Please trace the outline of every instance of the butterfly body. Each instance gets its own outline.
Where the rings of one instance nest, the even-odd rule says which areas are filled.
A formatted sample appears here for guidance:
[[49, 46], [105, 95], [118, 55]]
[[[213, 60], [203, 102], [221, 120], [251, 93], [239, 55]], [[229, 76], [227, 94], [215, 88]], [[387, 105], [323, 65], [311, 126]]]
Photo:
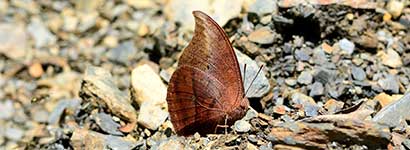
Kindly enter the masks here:
[[202, 135], [215, 132], [215, 128], [219, 125], [230, 125], [244, 116], [249, 104], [248, 100], [244, 95], [244, 89], [237, 59], [233, 49], [225, 33], [221, 27], [207, 15], [198, 11], [193, 11], [196, 23], [194, 36], [189, 44], [184, 50], [181, 56], [176, 70], [171, 77], [168, 89], [167, 99], [170, 118], [176, 132], [180, 135], [191, 135], [198, 131]]

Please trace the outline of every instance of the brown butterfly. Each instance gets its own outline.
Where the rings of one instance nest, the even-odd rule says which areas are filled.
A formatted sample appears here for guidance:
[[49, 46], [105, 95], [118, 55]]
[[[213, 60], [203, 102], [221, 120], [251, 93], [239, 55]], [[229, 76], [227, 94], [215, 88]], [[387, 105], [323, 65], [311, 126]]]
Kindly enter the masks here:
[[194, 11], [193, 14], [195, 18], [195, 30], [194, 35], [190, 43], [184, 50], [179, 60], [178, 67], [171, 77], [168, 88], [167, 99], [170, 118], [175, 130], [178, 135], [191, 135], [198, 131], [201, 135], [214, 133], [218, 125], [232, 125], [236, 120], [240, 119], [244, 116], [249, 105], [248, 99], [245, 96], [239, 65], [236, 56], [228, 38], [224, 31], [211, 17], [200, 11]]

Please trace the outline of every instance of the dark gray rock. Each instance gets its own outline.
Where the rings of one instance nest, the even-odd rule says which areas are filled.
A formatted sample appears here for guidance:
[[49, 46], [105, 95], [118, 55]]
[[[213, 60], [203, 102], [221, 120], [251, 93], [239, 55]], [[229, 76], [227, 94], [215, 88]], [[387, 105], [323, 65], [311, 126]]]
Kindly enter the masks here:
[[303, 61], [307, 61], [311, 58], [305, 51], [301, 50], [296, 50], [295, 53], [296, 59], [299, 60]]
[[365, 72], [362, 68], [354, 66], [351, 68], [351, 73], [354, 79], [361, 81], [366, 79], [366, 74]]
[[393, 75], [388, 75], [383, 79], [379, 80], [378, 83], [383, 90], [386, 91], [394, 93], [398, 93], [399, 91], [399, 82], [395, 76]]
[[51, 113], [48, 119], [48, 123], [51, 124], [57, 124], [60, 120], [62, 114], [64, 113], [65, 109], [69, 108], [72, 109], [76, 109], [80, 106], [81, 102], [79, 99], [65, 99], [60, 101]]
[[112, 135], [116, 135], [120, 136], [124, 135], [117, 129], [121, 126], [119, 124], [114, 121], [110, 115], [103, 113], [99, 113], [95, 115], [95, 120], [98, 126], [104, 131]]
[[324, 94], [324, 87], [322, 83], [318, 82], [314, 82], [310, 87], [310, 89], [309, 96], [313, 97], [315, 96], [319, 96]]

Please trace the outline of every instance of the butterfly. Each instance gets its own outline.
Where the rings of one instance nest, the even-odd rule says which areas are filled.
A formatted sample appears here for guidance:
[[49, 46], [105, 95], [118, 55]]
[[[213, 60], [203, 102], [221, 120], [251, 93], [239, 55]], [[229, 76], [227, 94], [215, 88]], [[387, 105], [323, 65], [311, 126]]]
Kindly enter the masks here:
[[244, 87], [242, 81], [239, 64], [232, 46], [225, 32], [211, 17], [200, 11], [192, 11], [195, 18], [195, 29], [193, 37], [189, 44], [183, 51], [178, 63], [178, 67], [173, 74], [168, 85], [167, 96], [168, 109], [170, 114], [170, 119], [177, 134], [187, 136], [191, 135], [197, 132], [202, 135], [214, 133], [219, 125], [231, 125], [237, 120], [241, 119], [245, 114], [249, 106], [249, 102], [245, 95]]

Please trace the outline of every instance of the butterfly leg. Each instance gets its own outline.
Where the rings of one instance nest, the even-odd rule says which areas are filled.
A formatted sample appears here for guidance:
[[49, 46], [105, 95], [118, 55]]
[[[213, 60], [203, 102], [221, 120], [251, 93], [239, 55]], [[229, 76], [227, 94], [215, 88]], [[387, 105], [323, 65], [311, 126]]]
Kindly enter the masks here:
[[225, 134], [227, 134], [228, 133], [227, 128], [229, 128], [228, 124], [227, 126], [228, 114], [227, 116], [226, 114], [225, 118], [224, 122], [225, 120], [224, 125], [219, 125], [219, 124], [215, 127], [215, 131], [214, 132], [216, 133], [218, 128], [224, 128], [225, 130]]

